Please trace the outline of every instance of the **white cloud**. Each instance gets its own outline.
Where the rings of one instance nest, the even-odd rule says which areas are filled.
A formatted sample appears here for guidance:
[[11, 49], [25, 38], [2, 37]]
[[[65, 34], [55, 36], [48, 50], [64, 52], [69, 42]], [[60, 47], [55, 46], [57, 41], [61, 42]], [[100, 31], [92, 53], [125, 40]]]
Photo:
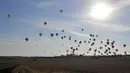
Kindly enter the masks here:
[[59, 3], [55, 1], [42, 1], [37, 3], [36, 2], [34, 3], [30, 3], [28, 4], [35, 5], [37, 7], [47, 9], [49, 7], [55, 6], [55, 5]]
[[94, 20], [80, 20], [80, 22], [83, 22], [87, 24], [88, 23], [93, 24], [93, 25], [101, 27], [111, 31], [129, 31], [130, 29], [130, 27], [128, 26], [124, 26], [122, 23], [121, 25], [119, 24], [105, 23], [107, 22], [100, 21], [96, 20], [98, 21]]
[[51, 6], [55, 5], [57, 3], [47, 2], [43, 2], [41, 3], [35, 4], [40, 7]]
[[130, 0], [121, 0], [116, 4], [115, 5], [116, 9], [120, 9], [125, 7], [130, 6]]
[[87, 34], [83, 34], [78, 32], [72, 31], [67, 31], [70, 33], [74, 35], [78, 35], [77, 36], [89, 38], [89, 35]]
[[[109, 23], [105, 21], [96, 20], [90, 19], [90, 17], [88, 15], [90, 7], [89, 5], [91, 4], [88, 5], [86, 3], [83, 7], [83, 10], [77, 14], [74, 13], [76, 15], [78, 15], [73, 18], [77, 18], [80, 22], [85, 22], [83, 23], [87, 25], [88, 23], [88, 25], [93, 24], [93, 25], [101, 27], [105, 29], [106, 30], [117, 31], [121, 32], [122, 31], [129, 31], [130, 29], [130, 27], [128, 26], [123, 25], [125, 24], [121, 24]], [[116, 10], [112, 12], [117, 12], [115, 11], [130, 5], [130, 0], [123, 0], [125, 1], [120, 0], [119, 2], [115, 2], [113, 6], [113, 8]], [[70, 15], [71, 17], [71, 14], [67, 14]], [[109, 17], [112, 18], [112, 16]], [[73, 16], [73, 12], [72, 15]], [[92, 2], [93, 4], [93, 1]]]
[[83, 34], [75, 31], [76, 29], [80, 29], [84, 26], [78, 24], [78, 23], [68, 21], [62, 20], [54, 20], [56, 19], [52, 20], [49, 19], [51, 21], [47, 22], [47, 25], [44, 25], [44, 20], [48, 21], [48, 19], [47, 19], [41, 19], [37, 21], [29, 20], [30, 21], [26, 20], [24, 21], [23, 19], [23, 22], [27, 23], [31, 23], [32, 25], [32, 23], [36, 25], [33, 25], [37, 28], [47, 28], [53, 30], [60, 30], [58, 31], [64, 30], [68, 32], [69, 33], [79, 36], [84, 37], [88, 37], [88, 35], [87, 34]]

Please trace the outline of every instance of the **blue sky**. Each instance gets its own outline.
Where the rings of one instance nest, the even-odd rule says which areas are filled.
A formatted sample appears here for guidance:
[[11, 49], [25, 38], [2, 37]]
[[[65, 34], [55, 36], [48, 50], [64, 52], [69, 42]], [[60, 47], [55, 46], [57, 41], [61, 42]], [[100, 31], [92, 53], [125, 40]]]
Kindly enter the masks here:
[[[80, 40], [87, 40], [89, 39], [89, 35], [90, 33], [99, 34], [99, 39], [98, 37], [97, 45], [93, 48], [99, 47], [100, 45], [99, 41], [102, 40], [106, 40], [104, 39], [109, 38], [116, 41], [116, 48], [120, 48], [118, 53], [123, 53], [125, 49], [128, 53], [130, 50], [130, 38], [129, 40], [130, 34], [130, 23], [129, 19], [130, 15], [130, 0], [95, 0], [45, 0], [0, 0], [0, 56], [48, 56], [52, 55], [49, 53], [52, 53], [56, 55], [65, 54], [67, 48], [68, 50], [70, 46], [72, 46], [76, 47], [77, 45], [72, 41], [66, 40], [68, 39], [62, 40], [60, 38], [61, 35], [65, 35], [67, 36], [71, 35], [73, 40], [75, 39]], [[86, 15], [89, 13], [90, 9], [89, 7], [94, 3], [98, 2], [102, 2], [103, 1], [109, 4], [115, 9], [111, 14], [109, 19], [107, 20], [100, 20], [94, 19]], [[79, 53], [86, 53], [88, 49], [89, 45], [90, 44], [82, 44], [78, 52]], [[52, 38], [50, 37], [50, 33], [55, 33], [58, 32], [60, 36], [56, 37]], [[126, 49], [122, 48], [122, 44], [127, 44], [127, 45]], [[41, 38], [38, 34], [42, 31], [43, 35]], [[29, 40], [27, 43], [24, 39], [28, 36]], [[11, 17], [10, 19], [6, 16], [11, 13]], [[63, 13], [59, 13], [61, 9], [63, 9]], [[63, 28], [65, 31], [63, 34], [61, 31]], [[45, 27], [44, 22], [48, 22], [46, 26]], [[81, 31], [81, 28], [84, 28], [84, 32]], [[61, 43], [65, 44], [63, 45], [65, 46], [61, 46]], [[58, 53], [59, 49], [62, 52]], [[46, 54], [43, 52], [47, 52]], [[92, 54], [94, 53], [89, 53]]]

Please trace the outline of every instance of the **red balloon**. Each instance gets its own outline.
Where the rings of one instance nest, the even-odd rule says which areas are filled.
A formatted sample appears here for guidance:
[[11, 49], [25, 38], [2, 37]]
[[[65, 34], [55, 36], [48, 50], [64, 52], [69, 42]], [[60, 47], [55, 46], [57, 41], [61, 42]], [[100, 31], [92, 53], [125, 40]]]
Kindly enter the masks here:
[[115, 41], [112, 42], [115, 43]]
[[58, 33], [56, 33], [56, 36], [58, 36]]

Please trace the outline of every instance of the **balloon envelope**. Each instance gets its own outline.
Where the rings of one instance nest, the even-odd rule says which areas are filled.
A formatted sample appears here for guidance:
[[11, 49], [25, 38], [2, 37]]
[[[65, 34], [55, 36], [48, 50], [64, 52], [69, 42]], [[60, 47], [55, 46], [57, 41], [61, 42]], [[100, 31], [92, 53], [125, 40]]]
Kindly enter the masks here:
[[8, 18], [12, 17], [10, 16], [12, 15], [8, 14]]
[[27, 41], [30, 39], [26, 38], [24, 39]]
[[48, 22], [44, 22], [44, 25], [48, 24], [46, 23]]
[[63, 37], [60, 38], [63, 39]]
[[64, 30], [61, 31], [64, 32]]
[[58, 33], [56, 33], [56, 36], [58, 36]]
[[51, 33], [51, 37], [55, 36], [53, 35], [55, 34]]
[[95, 37], [93, 40], [94, 41], [96, 41]]
[[126, 44], [122, 45], [125, 47], [126, 47]]
[[63, 37], [66, 38], [66, 36]]
[[92, 37], [92, 34], [90, 34], [90, 37]]
[[63, 11], [64, 10], [60, 10], [61, 14]]
[[80, 29], [83, 31], [85, 29]]
[[42, 35], [42, 33], [39, 33], [40, 38]]
[[71, 40], [71, 36], [69, 36], [69, 40]]

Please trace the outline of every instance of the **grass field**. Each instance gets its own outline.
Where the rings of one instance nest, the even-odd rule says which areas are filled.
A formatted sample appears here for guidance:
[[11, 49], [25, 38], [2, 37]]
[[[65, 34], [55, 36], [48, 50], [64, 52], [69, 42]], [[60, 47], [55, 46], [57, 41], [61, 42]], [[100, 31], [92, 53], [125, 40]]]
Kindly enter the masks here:
[[[36, 58], [30, 57], [0, 57], [0, 71], [7, 71], [6, 69], [10, 69], [8, 71], [12, 71], [10, 70], [16, 65], [21, 65], [32, 69], [33, 70], [37, 71], [38, 73], [38, 71], [42, 73], [48, 73], [48, 72], [52, 73], [56, 72], [59, 73], [57, 72], [63, 73], [74, 72], [74, 73], [78, 72], [83, 73], [81, 72], [90, 73], [130, 73], [130, 56], [125, 57], [127, 58], [118, 57], [120, 56], [110, 57], [112, 56], [108, 57], [100, 57], [96, 59], [97, 58], [91, 58], [91, 56], [83, 56], [81, 57], [37, 57], [35, 61], [34, 59]], [[3, 72], [0, 72], [1, 73]]]

